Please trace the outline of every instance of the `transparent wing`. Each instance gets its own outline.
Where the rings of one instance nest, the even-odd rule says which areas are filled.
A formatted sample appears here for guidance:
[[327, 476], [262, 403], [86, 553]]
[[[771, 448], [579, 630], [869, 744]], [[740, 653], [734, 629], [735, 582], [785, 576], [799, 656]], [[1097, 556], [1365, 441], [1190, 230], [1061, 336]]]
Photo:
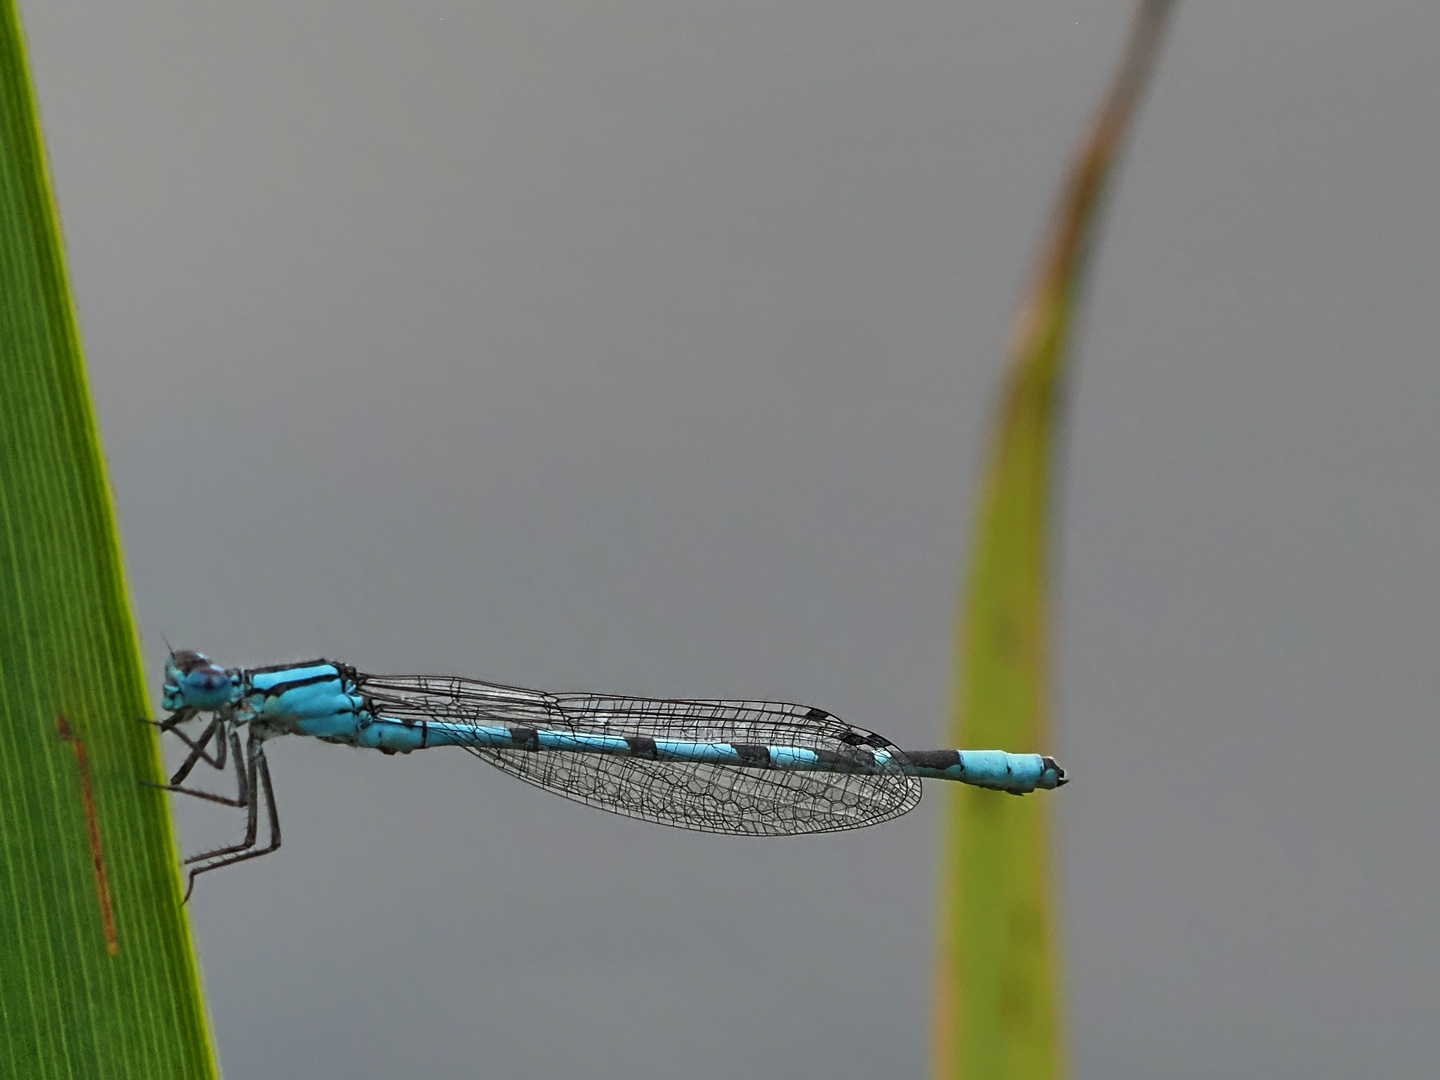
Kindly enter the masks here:
[[[776, 835], [835, 831], [871, 825], [903, 814], [920, 802], [920, 782], [891, 763], [866, 772], [824, 772], [750, 768], [716, 763], [659, 761], [638, 757], [556, 751], [467, 747], [474, 755], [527, 782], [570, 799], [622, 815], [693, 830], [731, 834]], [[765, 744], [853, 754], [862, 749], [889, 751], [892, 761], [904, 760], [901, 752], [877, 734], [845, 724], [822, 710], [776, 702], [650, 699], [589, 694], [552, 694], [452, 677], [360, 675], [358, 684], [379, 717], [488, 726], [503, 724], [574, 732], [699, 742]]]

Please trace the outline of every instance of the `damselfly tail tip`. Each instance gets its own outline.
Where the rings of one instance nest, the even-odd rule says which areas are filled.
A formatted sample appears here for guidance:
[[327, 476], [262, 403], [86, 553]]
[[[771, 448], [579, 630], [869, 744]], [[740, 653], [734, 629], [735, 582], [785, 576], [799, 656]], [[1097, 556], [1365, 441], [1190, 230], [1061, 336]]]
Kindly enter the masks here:
[[1054, 758], [1046, 756], [1042, 758], [1043, 763], [1047, 771], [1053, 770], [1055, 777], [1054, 788], [1064, 787], [1069, 781], [1064, 769], [1058, 765]]

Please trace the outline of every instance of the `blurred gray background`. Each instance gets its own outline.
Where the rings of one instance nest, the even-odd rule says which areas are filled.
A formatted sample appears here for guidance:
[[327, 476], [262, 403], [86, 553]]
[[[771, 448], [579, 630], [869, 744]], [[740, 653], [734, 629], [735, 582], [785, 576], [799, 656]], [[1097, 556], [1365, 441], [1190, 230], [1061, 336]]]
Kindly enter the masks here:
[[[1128, 2], [857, 3], [852, 0], [187, 3], [23, 3], [138, 616], [157, 681], [164, 635], [235, 665], [330, 655], [373, 670], [441, 670], [555, 689], [803, 699], [920, 748], [943, 744], [954, 610], [972, 489], [1013, 303], [1061, 168], [1121, 46]], [[1058, 739], [1075, 783], [1056, 796], [1072, 1042], [1080, 1078], [1432, 1076], [1440, 1049], [1440, 808], [1433, 793], [1440, 691], [1440, 311], [1440, 5], [1288, 2], [1184, 5], [1114, 197], [1090, 292], [1059, 517]], [[192, 909], [228, 1077], [861, 1078], [922, 1075], [926, 1061], [940, 797], [911, 817], [862, 833], [764, 843], [706, 837], [615, 819], [536, 792], [456, 751], [400, 759], [300, 742], [272, 748], [286, 847], [275, 857], [201, 881]], [[232, 837], [235, 820], [179, 805], [188, 850]]]

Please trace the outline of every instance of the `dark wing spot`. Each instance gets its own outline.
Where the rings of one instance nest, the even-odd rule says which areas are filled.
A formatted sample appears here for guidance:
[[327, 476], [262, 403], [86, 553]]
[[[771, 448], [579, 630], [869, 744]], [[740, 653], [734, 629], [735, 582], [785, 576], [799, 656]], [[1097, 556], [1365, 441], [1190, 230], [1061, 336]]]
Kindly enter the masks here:
[[887, 740], [877, 734], [853, 730], [848, 730], [839, 736], [840, 741], [853, 746], [870, 746], [878, 748], [885, 748], [888, 744]]

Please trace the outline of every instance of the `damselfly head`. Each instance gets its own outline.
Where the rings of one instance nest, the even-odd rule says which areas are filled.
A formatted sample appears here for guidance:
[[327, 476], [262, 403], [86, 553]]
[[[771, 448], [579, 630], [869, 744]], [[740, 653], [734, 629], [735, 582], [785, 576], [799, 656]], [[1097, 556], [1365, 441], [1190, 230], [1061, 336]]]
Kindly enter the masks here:
[[163, 691], [163, 704], [166, 709], [173, 710], [191, 708], [208, 711], [223, 707], [233, 700], [238, 681], [231, 673], [215, 664], [202, 654], [188, 650], [171, 651], [166, 663]]

